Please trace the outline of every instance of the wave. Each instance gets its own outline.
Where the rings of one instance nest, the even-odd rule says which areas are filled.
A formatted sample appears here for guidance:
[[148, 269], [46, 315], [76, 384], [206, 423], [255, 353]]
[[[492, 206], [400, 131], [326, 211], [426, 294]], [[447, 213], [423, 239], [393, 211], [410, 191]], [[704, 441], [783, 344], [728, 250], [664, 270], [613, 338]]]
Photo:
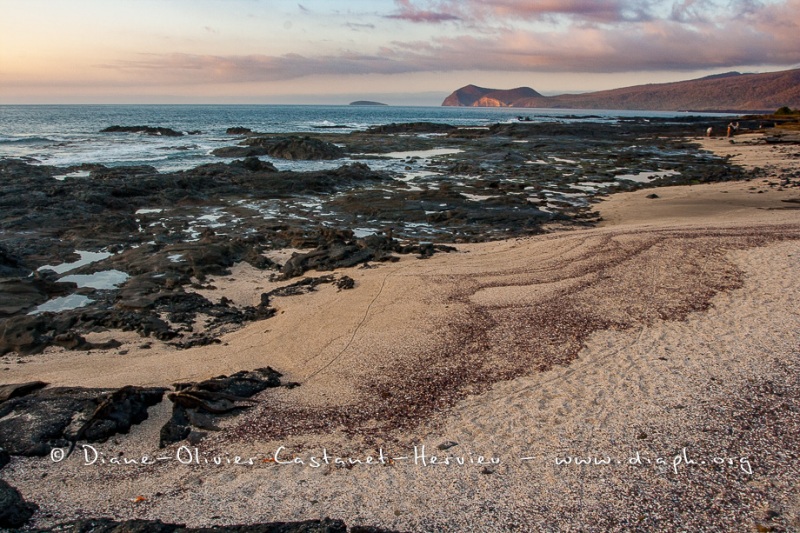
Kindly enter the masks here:
[[9, 144], [13, 143], [18, 144], [36, 144], [58, 142], [56, 139], [45, 137], [18, 137], [8, 136], [0, 134], [0, 144]]

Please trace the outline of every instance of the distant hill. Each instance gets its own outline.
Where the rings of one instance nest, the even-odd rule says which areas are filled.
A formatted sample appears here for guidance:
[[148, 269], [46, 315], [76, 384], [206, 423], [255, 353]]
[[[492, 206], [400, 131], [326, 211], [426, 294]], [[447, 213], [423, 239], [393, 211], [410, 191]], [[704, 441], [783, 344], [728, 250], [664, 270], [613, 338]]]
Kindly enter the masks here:
[[529, 87], [523, 87], [507, 90], [489, 89], [472, 85], [468, 85], [459, 89], [446, 98], [442, 105], [447, 106], [499, 107], [511, 106], [515, 102], [527, 98], [533, 98], [542, 97], [542, 95]]
[[[442, 106], [458, 106], [495, 107], [499, 105], [527, 108], [625, 109], [636, 110], [764, 112], [771, 112], [783, 106], [800, 107], [800, 69], [760, 74], [745, 74], [730, 72], [687, 81], [657, 84], [651, 84], [580, 94], [568, 94], [546, 97], [527, 87], [503, 91], [481, 88], [470, 84], [454, 92], [443, 101]], [[515, 97], [521, 93], [536, 93], [531, 96]]]
[[366, 101], [360, 100], [362, 101], [355, 101], [350, 103], [349, 105], [352, 106], [387, 106], [388, 104], [378, 102], [370, 101]]

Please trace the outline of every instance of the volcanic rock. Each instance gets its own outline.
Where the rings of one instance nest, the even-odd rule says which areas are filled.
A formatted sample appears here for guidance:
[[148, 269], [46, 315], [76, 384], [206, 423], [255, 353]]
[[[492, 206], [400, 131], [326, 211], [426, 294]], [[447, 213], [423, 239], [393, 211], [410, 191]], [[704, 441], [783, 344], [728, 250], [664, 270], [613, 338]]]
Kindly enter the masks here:
[[4, 279], [0, 278], [0, 317], [13, 315], [32, 308], [55, 296], [61, 296], [67, 294], [76, 288], [76, 283], [57, 282], [45, 273], [36, 273], [35, 277], [8, 278]]
[[344, 150], [333, 144], [310, 137], [289, 136], [291, 137], [274, 139], [263, 137], [248, 138], [244, 143], [247, 146], [264, 148], [268, 156], [291, 160], [325, 160], [338, 159], [344, 157]]
[[30, 518], [39, 507], [34, 504], [28, 503], [22, 497], [18, 491], [3, 480], [0, 480], [0, 528], [18, 528], [23, 526]]
[[449, 133], [458, 129], [454, 126], [447, 124], [424, 122], [412, 122], [408, 123], [395, 123], [371, 127], [365, 131], [369, 134], [386, 134], [409, 133], [421, 134], [424, 133]]
[[253, 133], [251, 129], [250, 128], [242, 127], [231, 127], [226, 130], [226, 134], [233, 135], [240, 135]]
[[[114, 125], [101, 130], [101, 133], [133, 133], [160, 136], [167, 136], [174, 137], [183, 136], [183, 133], [177, 131], [169, 128], [146, 126], [124, 126]], [[190, 132], [194, 134], [198, 132]]]
[[24, 396], [36, 390], [46, 387], [48, 384], [41, 381], [34, 381], [18, 384], [8, 384], [0, 385], [0, 404], [12, 398]]
[[100, 442], [117, 433], [127, 433], [132, 425], [138, 424], [147, 419], [147, 409], [162, 400], [165, 389], [128, 386], [120, 389], [99, 389], [72, 387], [61, 387], [41, 390], [7, 400], [0, 405], [0, 445], [13, 455], [40, 456], [48, 454], [52, 448], [69, 446], [82, 439], [91, 442]]
[[251, 402], [250, 397], [267, 388], [280, 386], [281, 374], [270, 367], [249, 371], [241, 371], [229, 376], [221, 376], [197, 383], [178, 383], [174, 385], [176, 390], [167, 396], [173, 403], [173, 413], [171, 419], [161, 428], [160, 446], [163, 447], [170, 443], [179, 441], [188, 437], [193, 427], [208, 430], [217, 430], [214, 420], [214, 416], [224, 415], [233, 411], [250, 407], [242, 402]]

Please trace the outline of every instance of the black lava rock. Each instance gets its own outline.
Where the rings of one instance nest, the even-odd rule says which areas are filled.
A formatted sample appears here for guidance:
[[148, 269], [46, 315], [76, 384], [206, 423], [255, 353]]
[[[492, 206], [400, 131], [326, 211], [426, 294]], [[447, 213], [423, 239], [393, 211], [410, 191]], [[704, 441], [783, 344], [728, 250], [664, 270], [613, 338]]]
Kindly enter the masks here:
[[13, 397], [0, 404], [0, 445], [13, 455], [36, 456], [47, 455], [54, 447], [67, 447], [79, 440], [100, 443], [116, 433], [127, 433], [132, 425], [138, 424], [148, 418], [147, 409], [162, 400], [165, 389], [127, 386], [116, 390], [67, 387], [43, 389], [17, 397]]
[[0, 528], [18, 528], [23, 526], [38, 508], [35, 504], [32, 504], [25, 501], [17, 490], [4, 481], [0, 479]]

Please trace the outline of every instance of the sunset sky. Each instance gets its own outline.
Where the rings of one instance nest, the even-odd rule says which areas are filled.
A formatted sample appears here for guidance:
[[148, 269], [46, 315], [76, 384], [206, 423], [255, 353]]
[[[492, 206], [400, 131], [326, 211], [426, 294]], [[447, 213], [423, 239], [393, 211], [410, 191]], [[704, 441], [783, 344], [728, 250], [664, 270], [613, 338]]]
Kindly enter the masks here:
[[800, 67], [800, 0], [537, 0], [349, 0], [0, 0], [0, 103], [346, 103], [355, 99], [378, 99], [391, 104], [438, 105], [450, 91], [469, 83], [500, 89], [527, 85], [546, 94], [596, 90], [644, 83], [683, 80], [726, 71], [763, 72]]

